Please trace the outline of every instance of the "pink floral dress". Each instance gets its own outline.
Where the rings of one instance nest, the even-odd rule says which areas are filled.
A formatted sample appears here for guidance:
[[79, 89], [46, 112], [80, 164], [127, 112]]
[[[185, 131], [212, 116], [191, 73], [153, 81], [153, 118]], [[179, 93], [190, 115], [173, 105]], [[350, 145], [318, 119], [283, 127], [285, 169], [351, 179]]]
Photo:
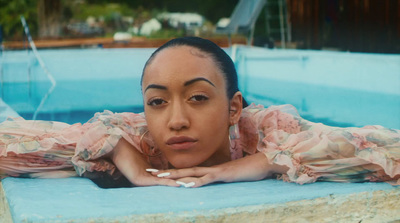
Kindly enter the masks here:
[[[270, 162], [287, 166], [290, 170], [277, 178], [301, 184], [320, 181], [355, 182], [374, 181], [384, 181], [400, 186], [400, 131], [379, 126], [368, 126], [361, 128], [343, 128], [326, 126], [319, 123], [313, 123], [301, 118], [294, 107], [290, 105], [274, 106], [267, 108], [253, 104], [243, 110], [239, 125], [239, 134], [231, 144], [231, 154], [233, 159], [258, 152], [264, 153]], [[106, 155], [111, 152], [121, 137], [125, 139], [141, 152], [143, 146], [154, 146], [153, 141], [147, 133], [147, 126], [143, 114], [125, 113], [113, 113], [108, 110], [101, 113], [96, 113], [94, 117], [86, 123], [70, 125], [64, 123], [48, 121], [29, 121], [21, 118], [9, 119], [0, 124], [0, 179], [7, 176], [22, 177], [39, 177], [43, 178], [77, 176], [92, 176], [99, 173], [115, 175], [119, 172]], [[149, 161], [154, 168], [164, 169], [168, 167], [168, 163], [162, 155], [156, 156], [150, 156]]]

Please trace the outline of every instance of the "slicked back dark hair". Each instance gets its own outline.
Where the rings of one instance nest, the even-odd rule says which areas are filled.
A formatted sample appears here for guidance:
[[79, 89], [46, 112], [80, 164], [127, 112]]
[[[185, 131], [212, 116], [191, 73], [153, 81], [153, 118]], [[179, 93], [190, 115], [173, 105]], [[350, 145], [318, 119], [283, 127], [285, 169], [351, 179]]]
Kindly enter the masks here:
[[[236, 70], [233, 62], [229, 55], [222, 49], [216, 44], [209, 40], [197, 37], [182, 37], [180, 38], [172, 39], [154, 51], [146, 63], [143, 70], [141, 80], [141, 85], [143, 79], [144, 73], [146, 68], [152, 61], [159, 52], [163, 50], [171, 47], [182, 46], [188, 46], [193, 47], [205, 53], [210, 55], [217, 66], [223, 74], [226, 81], [227, 88], [226, 90], [228, 98], [231, 99], [235, 93], [239, 91], [238, 84], [238, 78]], [[243, 107], [247, 107], [247, 102], [243, 99]]]

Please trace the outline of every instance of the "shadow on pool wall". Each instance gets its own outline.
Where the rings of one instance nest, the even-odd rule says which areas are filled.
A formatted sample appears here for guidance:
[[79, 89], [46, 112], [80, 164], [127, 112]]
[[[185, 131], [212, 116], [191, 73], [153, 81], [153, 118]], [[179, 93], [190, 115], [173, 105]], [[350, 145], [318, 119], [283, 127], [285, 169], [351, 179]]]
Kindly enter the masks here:
[[[335, 126], [345, 126], [382, 125], [386, 127], [400, 129], [400, 68], [400, 55], [364, 54], [337, 52], [293, 50], [272, 50], [239, 46], [227, 49], [235, 61], [238, 71], [240, 88], [248, 101], [264, 105], [293, 104], [299, 111], [302, 116], [309, 120]], [[68, 123], [85, 122], [92, 117], [94, 113], [105, 109], [117, 112], [141, 112], [143, 105], [139, 83], [142, 70], [147, 59], [155, 49], [98, 49], [39, 50], [39, 51], [49, 70], [54, 76], [57, 82], [55, 90], [49, 97], [38, 115], [38, 119], [62, 121]], [[23, 51], [6, 51], [3, 55], [2, 71], [3, 77], [3, 100], [25, 118], [30, 119], [41, 99], [50, 87], [50, 83], [33, 55]]]

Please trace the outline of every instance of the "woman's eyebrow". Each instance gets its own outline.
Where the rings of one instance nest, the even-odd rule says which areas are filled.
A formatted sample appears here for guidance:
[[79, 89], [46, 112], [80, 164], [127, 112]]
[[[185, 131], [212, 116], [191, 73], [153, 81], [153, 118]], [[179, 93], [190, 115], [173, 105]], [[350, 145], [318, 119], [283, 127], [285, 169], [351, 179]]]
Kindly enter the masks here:
[[[185, 86], [187, 86], [195, 83], [196, 82], [200, 81], [204, 81], [215, 87], [215, 86], [211, 81], [207, 79], [202, 77], [197, 77], [199, 78], [195, 78], [191, 80], [185, 82], [184, 85]], [[149, 89], [153, 88], [156, 89], [166, 90], [169, 89], [165, 86], [156, 84], [151, 84], [147, 86], [144, 91], [145, 92]]]
[[148, 89], [152, 88], [164, 90], [167, 90], [167, 87], [162, 85], [153, 84], [149, 84], [151, 85], [148, 85], [144, 91], [145, 93]]
[[185, 82], [184, 85], [185, 86], [191, 85], [192, 84], [198, 81], [204, 81], [208, 83], [214, 87], [216, 86], [211, 82], [211, 81], [207, 79], [202, 77], [197, 77], [199, 78], [195, 78], [191, 80]]

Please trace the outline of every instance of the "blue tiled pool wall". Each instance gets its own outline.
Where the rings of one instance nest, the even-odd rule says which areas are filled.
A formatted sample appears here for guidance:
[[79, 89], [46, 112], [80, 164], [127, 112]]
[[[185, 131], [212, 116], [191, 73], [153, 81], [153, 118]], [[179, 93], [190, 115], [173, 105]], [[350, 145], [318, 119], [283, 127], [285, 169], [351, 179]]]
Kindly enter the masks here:
[[12, 117], [17, 117], [20, 115], [14, 111], [9, 105], [5, 103], [0, 99], [0, 123], [7, 119], [7, 118], [11, 116]]
[[264, 105], [281, 104], [289, 103], [295, 106], [303, 117], [316, 122], [320, 122], [331, 125], [344, 127], [349, 126], [382, 125], [386, 127], [400, 129], [400, 55], [366, 54], [362, 54], [339, 52], [288, 50], [268, 50], [256, 48], [239, 48], [236, 54], [237, 68], [240, 79], [240, 87], [248, 101], [256, 101]]
[[[392, 128], [400, 129], [400, 55], [361, 54], [336, 52], [293, 50], [272, 50], [256, 48], [239, 47], [238, 49], [227, 49], [227, 53], [234, 54], [236, 65], [238, 70], [240, 87], [248, 101], [267, 105], [291, 103], [298, 108], [301, 115], [310, 120], [336, 126], [358, 126], [377, 124]], [[38, 119], [63, 121], [69, 123], [84, 122], [92, 117], [93, 113], [107, 109], [117, 112], [126, 111], [141, 112], [143, 108], [139, 82], [144, 63], [155, 49], [100, 49], [39, 50], [40, 54], [57, 81], [57, 85], [38, 115]], [[3, 54], [2, 62], [3, 88], [3, 100], [22, 116], [29, 119], [51, 85], [43, 71], [31, 53], [24, 51], [8, 51]], [[28, 81], [28, 70], [32, 81]]]
[[[127, 111], [136, 112], [143, 112], [139, 81], [142, 68], [146, 60], [154, 49], [107, 50], [103, 49], [76, 49], [72, 50], [38, 50], [48, 69], [56, 79], [57, 85], [55, 89], [48, 98], [39, 113], [36, 119], [64, 121], [68, 123], [85, 122], [92, 117], [94, 113], [107, 109], [117, 112]], [[32, 55], [24, 51], [8, 51], [4, 53], [3, 61], [4, 101], [17, 111], [23, 118], [30, 119], [40, 102], [42, 97], [46, 94], [51, 85], [42, 69]], [[22, 60], [17, 66], [9, 61]], [[29, 57], [33, 62], [29, 64], [25, 62]], [[31, 83], [27, 74], [30, 69]]]

